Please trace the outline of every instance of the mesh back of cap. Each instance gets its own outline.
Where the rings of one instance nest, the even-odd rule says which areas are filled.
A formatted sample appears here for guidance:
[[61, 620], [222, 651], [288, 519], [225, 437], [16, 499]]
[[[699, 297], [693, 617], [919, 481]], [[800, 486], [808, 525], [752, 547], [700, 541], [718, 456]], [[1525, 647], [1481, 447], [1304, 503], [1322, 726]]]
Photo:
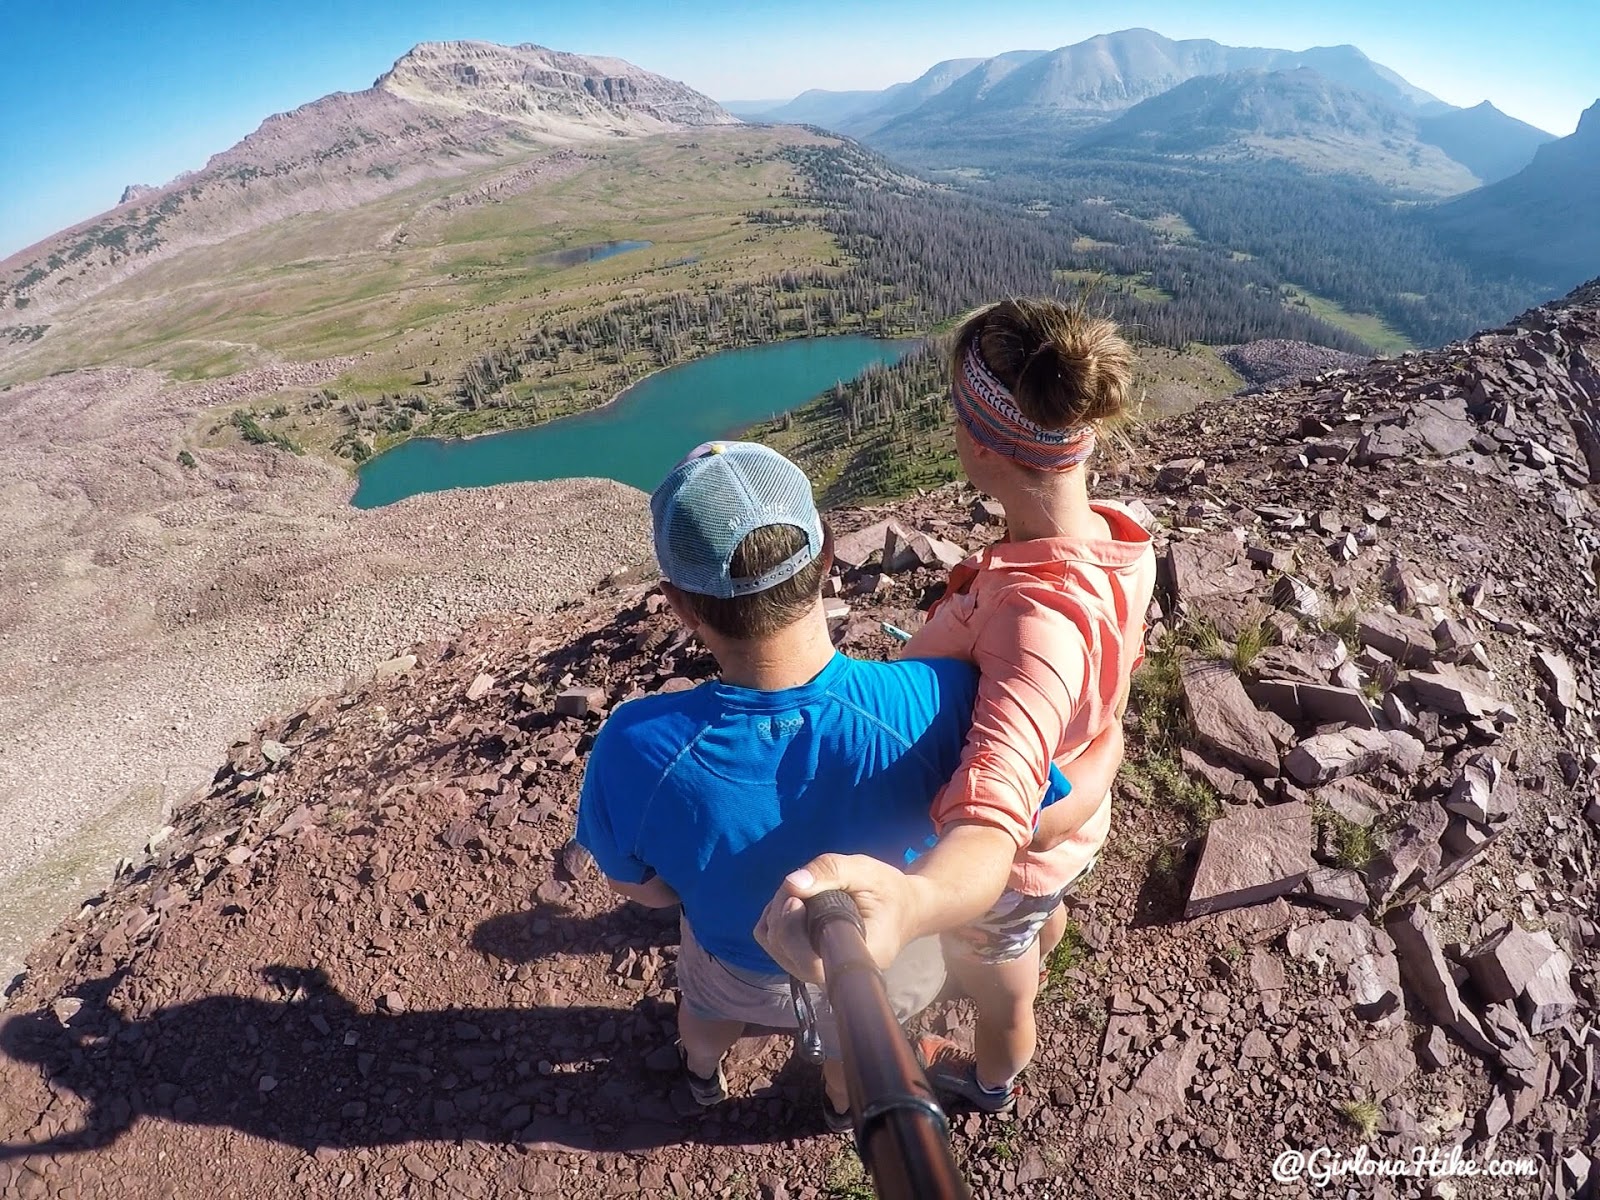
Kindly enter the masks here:
[[[806, 476], [790, 462], [768, 448], [748, 443], [721, 443], [706, 454], [679, 464], [652, 496], [657, 556], [664, 576], [683, 590], [724, 598], [761, 591], [793, 575], [822, 552], [821, 523]], [[730, 563], [736, 549], [749, 533], [766, 525], [794, 525], [805, 533], [805, 548], [779, 567], [753, 580], [730, 579]]]

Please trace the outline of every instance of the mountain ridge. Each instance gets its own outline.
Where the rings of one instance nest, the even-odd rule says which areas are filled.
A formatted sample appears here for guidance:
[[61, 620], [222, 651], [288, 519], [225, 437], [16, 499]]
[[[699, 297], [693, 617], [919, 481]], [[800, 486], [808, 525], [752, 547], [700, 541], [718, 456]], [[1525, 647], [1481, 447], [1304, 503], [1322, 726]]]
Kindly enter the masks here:
[[[1451, 107], [1350, 45], [1314, 47], [1304, 51], [1231, 46], [1208, 39], [1172, 40], [1150, 29], [1136, 28], [1099, 35], [1048, 51], [1011, 51], [966, 67], [962, 79], [992, 63], [1011, 58], [1004, 82], [997, 78], [986, 88], [969, 88], [974, 102], [987, 101], [990, 111], [1049, 110], [1084, 113], [1121, 111], [1196, 76], [1250, 69], [1280, 70], [1309, 65], [1331, 79], [1368, 92], [1408, 110], [1424, 113], [1452, 111]], [[841, 130], [858, 135], [873, 127], [872, 109], [862, 108]], [[948, 99], [934, 111], [948, 113], [951, 107]], [[911, 116], [913, 109], [895, 115]]]
[[1244, 157], [1263, 153], [1315, 170], [1341, 170], [1367, 176], [1387, 185], [1446, 195], [1469, 191], [1479, 182], [1468, 169], [1421, 139], [1416, 119], [1369, 93], [1327, 78], [1308, 66], [1287, 70], [1255, 69], [1194, 77], [1140, 103], [1076, 139], [1075, 149], [1119, 149], [1184, 157], [1213, 155]]
[[1475, 106], [1420, 118], [1418, 122], [1419, 133], [1422, 138], [1465, 166], [1486, 184], [1494, 183], [1515, 173], [1530, 163], [1539, 147], [1556, 139], [1550, 134], [1504, 113], [1486, 100]]
[[1573, 134], [1541, 144], [1528, 164], [1515, 174], [1438, 207], [1432, 216], [1440, 233], [1483, 262], [1532, 274], [1551, 286], [1571, 286], [1600, 266], [1600, 221], [1595, 220], [1596, 196], [1600, 194], [1600, 103], [1599, 99], [1583, 113]]
[[61, 304], [81, 300], [158, 260], [293, 215], [362, 202], [433, 177], [456, 174], [514, 155], [612, 137], [635, 137], [693, 127], [739, 123], [712, 100], [685, 86], [617, 59], [566, 54], [529, 43], [510, 48], [484, 42], [434, 42], [415, 45], [363, 92], [335, 92], [265, 118], [254, 132], [209, 158], [203, 167], [150, 190], [129, 187], [118, 205], [0, 260], [0, 311], [48, 315]]

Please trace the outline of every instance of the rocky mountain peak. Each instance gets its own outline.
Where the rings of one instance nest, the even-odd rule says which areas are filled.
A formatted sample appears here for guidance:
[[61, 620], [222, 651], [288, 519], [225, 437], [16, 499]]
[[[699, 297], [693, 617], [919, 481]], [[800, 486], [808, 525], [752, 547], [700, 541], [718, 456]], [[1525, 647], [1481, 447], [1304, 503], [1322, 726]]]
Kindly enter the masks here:
[[412, 102], [443, 106], [543, 124], [554, 118], [587, 119], [623, 116], [660, 125], [717, 125], [738, 123], [718, 104], [690, 88], [616, 58], [571, 54], [528, 43], [510, 47], [482, 41], [421, 42], [374, 83], [374, 89]]
[[702, 93], [618, 59], [570, 54], [531, 44], [507, 47], [486, 42], [461, 41], [418, 44], [365, 91], [332, 93], [287, 112], [269, 115], [253, 133], [210, 159], [201, 171], [185, 174], [160, 188], [128, 187], [115, 211], [83, 222], [7, 259], [0, 273], [0, 313], [29, 305], [38, 317], [60, 304], [85, 298], [156, 260], [303, 212], [344, 208], [414, 184], [530, 153], [530, 143], [557, 146], [612, 138], [648, 136], [693, 127], [738, 124], [738, 120]]
[[160, 190], [159, 186], [135, 183], [125, 187], [118, 202], [119, 205], [126, 204], [156, 192]]
[[1580, 115], [1579, 121], [1574, 133], [1586, 136], [1600, 136], [1600, 101], [1599, 99]]

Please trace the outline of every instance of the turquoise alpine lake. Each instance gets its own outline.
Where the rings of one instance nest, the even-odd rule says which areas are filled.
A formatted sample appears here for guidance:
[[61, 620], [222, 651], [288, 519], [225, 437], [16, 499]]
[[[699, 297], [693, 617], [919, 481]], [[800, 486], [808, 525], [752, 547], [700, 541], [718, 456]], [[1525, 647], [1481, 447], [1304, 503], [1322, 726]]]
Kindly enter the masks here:
[[873, 367], [895, 363], [920, 343], [914, 340], [884, 340], [852, 335], [782, 341], [718, 353], [647, 376], [601, 408], [530, 428], [461, 439], [412, 438], [361, 466], [353, 505], [372, 509], [418, 494], [457, 488], [580, 477], [605, 477], [649, 492], [690, 449], [704, 441], [730, 436], [755, 423], [790, 410]]

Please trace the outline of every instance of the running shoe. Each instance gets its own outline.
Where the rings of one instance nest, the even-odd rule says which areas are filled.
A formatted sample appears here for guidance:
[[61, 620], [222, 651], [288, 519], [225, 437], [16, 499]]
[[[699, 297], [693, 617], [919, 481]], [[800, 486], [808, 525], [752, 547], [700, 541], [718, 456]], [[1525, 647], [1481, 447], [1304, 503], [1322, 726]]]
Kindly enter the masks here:
[[971, 1054], [946, 1038], [935, 1035], [924, 1035], [918, 1042], [916, 1049], [930, 1083], [941, 1094], [958, 1097], [980, 1111], [993, 1114], [1008, 1113], [1013, 1110], [1020, 1087], [1014, 1084], [1004, 1092], [992, 1092], [980, 1086], [977, 1079], [975, 1058]]
[[686, 1056], [683, 1046], [679, 1043], [677, 1047], [689, 1093], [696, 1103], [702, 1107], [711, 1107], [727, 1099], [728, 1093], [725, 1075], [720, 1061], [713, 1077], [703, 1077], [695, 1074], [688, 1068]]
[[824, 1089], [822, 1100], [823, 1119], [826, 1128], [830, 1133], [841, 1134], [849, 1134], [853, 1132], [853, 1120], [849, 1109], [842, 1111], [835, 1110], [830, 1099]]

